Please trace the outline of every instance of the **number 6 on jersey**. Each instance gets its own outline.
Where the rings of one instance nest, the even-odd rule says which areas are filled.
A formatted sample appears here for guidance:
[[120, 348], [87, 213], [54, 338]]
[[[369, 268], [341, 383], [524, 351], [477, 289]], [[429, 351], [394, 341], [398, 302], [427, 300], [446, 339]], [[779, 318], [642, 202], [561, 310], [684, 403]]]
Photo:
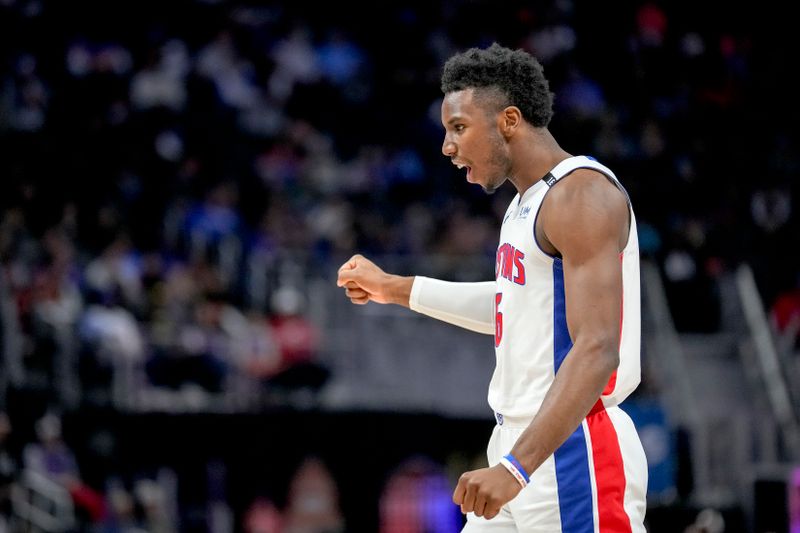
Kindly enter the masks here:
[[502, 293], [496, 293], [495, 298], [495, 347], [499, 347], [502, 339], [503, 329], [503, 314], [499, 311], [499, 306], [502, 300]]

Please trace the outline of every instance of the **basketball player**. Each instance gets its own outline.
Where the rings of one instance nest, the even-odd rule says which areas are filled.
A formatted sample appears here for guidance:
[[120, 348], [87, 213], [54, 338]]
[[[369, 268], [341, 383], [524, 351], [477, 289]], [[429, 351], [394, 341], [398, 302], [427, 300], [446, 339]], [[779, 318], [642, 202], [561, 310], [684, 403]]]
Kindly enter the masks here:
[[635, 427], [619, 406], [640, 381], [640, 313], [638, 244], [635, 219], [626, 193], [611, 171], [590, 157], [572, 156], [561, 148], [547, 128], [552, 115], [552, 96], [539, 62], [529, 54], [494, 45], [486, 49], [471, 49], [450, 59], [443, 68], [441, 117], [445, 130], [442, 153], [466, 171], [466, 180], [492, 192], [508, 180], [519, 191], [504, 215], [496, 261], [496, 281], [480, 283], [454, 283], [422, 277], [402, 277], [389, 274], [358, 254], [339, 268], [338, 282], [353, 303], [394, 303], [468, 329], [494, 335], [497, 362], [487, 395], [497, 421], [488, 446], [489, 467], [462, 474], [452, 498], [468, 516], [464, 532], [609, 532], [644, 532], [647, 463]]

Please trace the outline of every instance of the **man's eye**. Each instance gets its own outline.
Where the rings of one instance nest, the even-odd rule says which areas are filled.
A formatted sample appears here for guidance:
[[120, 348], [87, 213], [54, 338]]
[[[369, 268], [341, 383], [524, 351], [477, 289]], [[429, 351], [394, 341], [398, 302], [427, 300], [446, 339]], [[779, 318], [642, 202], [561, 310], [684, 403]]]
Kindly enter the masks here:
[[465, 127], [465, 126], [461, 124], [458, 124], [454, 126], [454, 130], [458, 132], [462, 132]]

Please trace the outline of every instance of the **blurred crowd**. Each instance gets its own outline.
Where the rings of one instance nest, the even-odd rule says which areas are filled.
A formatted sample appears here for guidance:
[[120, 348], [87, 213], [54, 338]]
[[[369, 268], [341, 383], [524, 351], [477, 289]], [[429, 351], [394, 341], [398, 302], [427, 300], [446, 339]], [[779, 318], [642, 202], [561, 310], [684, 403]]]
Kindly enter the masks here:
[[[267, 479], [244, 479], [253, 472], [240, 472], [238, 468], [263, 468], [234, 458], [202, 460], [189, 471], [177, 461], [172, 464], [157, 463], [148, 467], [125, 465], [116, 457], [116, 467], [97, 468], [97, 463], [119, 446], [114, 437], [95, 438], [93, 468], [79, 466], [80, 452], [71, 445], [58, 414], [49, 412], [35, 422], [32, 440], [21, 444], [7, 414], [0, 411], [0, 532], [14, 533], [32, 530], [71, 533], [161, 533], [198, 532], [219, 533], [237, 531], [245, 533], [343, 533], [368, 529], [384, 533], [421, 533], [425, 531], [456, 533], [462, 529], [464, 518], [451, 500], [453, 468], [464, 468], [468, 461], [480, 461], [461, 454], [438, 461], [423, 453], [412, 454], [389, 465], [385, 470], [370, 476], [362, 472], [353, 474], [362, 484], [366, 478], [375, 484], [376, 495], [368, 502], [355, 498], [363, 516], [348, 519], [343, 509], [345, 479], [334, 474], [331, 457], [324, 459], [315, 453], [301, 453], [284, 461]], [[249, 456], [254, 451], [239, 452]], [[368, 508], [376, 502], [376, 510]]]
[[[521, 2], [388, 2], [358, 13], [336, 3], [187, 0], [168, 2], [51, 2], [44, 0], [0, 0], [0, 295], [3, 301], [4, 388], [21, 385], [41, 392], [43, 407], [79, 401], [108, 406], [117, 389], [114, 368], [136, 366], [143, 373], [129, 375], [158, 389], [181, 391], [188, 401], [198, 394], [222, 394], [243, 375], [272, 400], [320, 391], [330, 373], [318, 357], [326, 329], [308, 316], [309, 278], [322, 276], [352, 253], [401, 256], [493, 256], [500, 216], [514, 192], [508, 187], [487, 198], [441, 155], [439, 74], [443, 62], [454, 52], [495, 41], [533, 52], [543, 64], [557, 100], [552, 129], [566, 151], [592, 155], [616, 171], [630, 193], [639, 221], [642, 253], [661, 267], [678, 329], [710, 332], [718, 325], [719, 305], [713, 281], [744, 260], [754, 267], [765, 302], [783, 328], [800, 322], [796, 211], [798, 156], [791, 91], [772, 52], [785, 44], [765, 9], [739, 14], [718, 2], [699, 10], [692, 2], [624, 2], [614, 8], [570, 1]], [[62, 360], [76, 361], [76, 383], [64, 383]]]
[[[205, 390], [219, 390], [232, 363], [269, 376], [309, 353], [279, 354], [281, 311], [301, 316], [307, 277], [356, 251], [372, 254], [492, 255], [499, 216], [513, 192], [507, 188], [487, 200], [440, 155], [439, 76], [440, 65], [456, 50], [497, 41], [532, 51], [542, 61], [557, 97], [553, 129], [567, 151], [592, 154], [615, 170], [631, 193], [639, 217], [643, 255], [656, 258], [663, 269], [680, 329], [714, 329], [716, 308], [712, 279], [742, 259], [755, 263], [768, 305], [797, 286], [797, 259], [784, 253], [796, 240], [792, 177], [798, 163], [789, 132], [765, 119], [763, 97], [773, 72], [761, 44], [764, 28], [733, 15], [722, 19], [689, 10], [688, 4], [635, 3], [614, 14], [569, 2], [507, 3], [502, 7], [446, 1], [430, 6], [389, 2], [380, 17], [393, 23], [364, 25], [337, 7], [187, 0], [157, 7], [139, 3], [66, 5], [35, 0], [5, 0], [1, 11], [0, 170], [3, 174], [0, 246], [7, 294], [16, 305], [25, 338], [22, 361], [33, 367], [64, 329], [77, 332], [88, 374], [96, 376], [109, 356], [148, 360], [148, 378], [173, 387], [187, 374]], [[318, 336], [310, 330], [298, 352], [311, 352]], [[296, 268], [275, 267], [289, 253]]]

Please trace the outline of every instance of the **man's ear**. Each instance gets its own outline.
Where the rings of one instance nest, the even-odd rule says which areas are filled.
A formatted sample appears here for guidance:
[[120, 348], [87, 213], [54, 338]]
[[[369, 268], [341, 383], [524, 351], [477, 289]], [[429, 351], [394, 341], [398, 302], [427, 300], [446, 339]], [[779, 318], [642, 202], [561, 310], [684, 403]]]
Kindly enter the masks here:
[[508, 106], [501, 111], [498, 118], [500, 131], [506, 139], [512, 137], [519, 128], [522, 122], [522, 114], [518, 107], [514, 106]]

